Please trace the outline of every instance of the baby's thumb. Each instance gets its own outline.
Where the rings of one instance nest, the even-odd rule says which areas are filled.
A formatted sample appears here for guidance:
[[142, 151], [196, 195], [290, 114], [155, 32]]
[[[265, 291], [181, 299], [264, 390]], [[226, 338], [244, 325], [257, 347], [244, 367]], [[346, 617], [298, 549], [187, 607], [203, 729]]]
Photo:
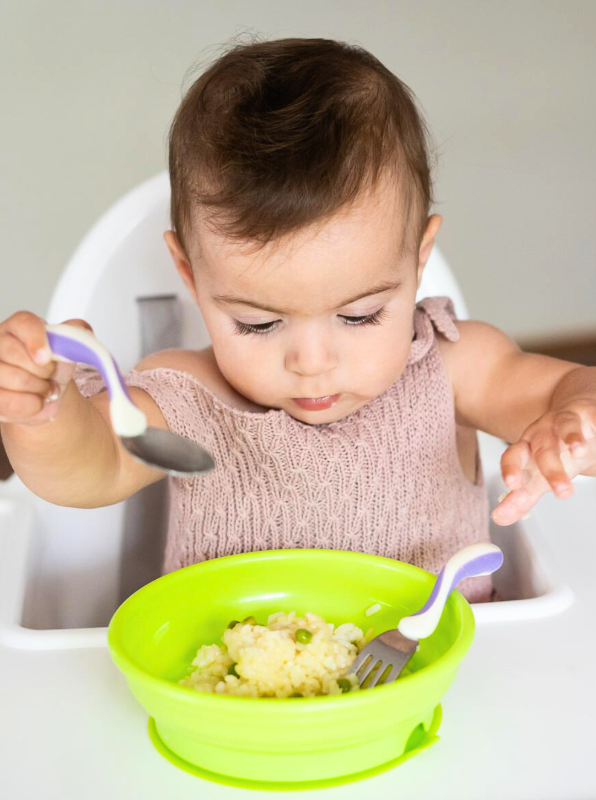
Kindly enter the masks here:
[[84, 320], [80, 319], [69, 319], [60, 324], [71, 325], [77, 327], [87, 328], [86, 329], [93, 333], [92, 327], [89, 323]]

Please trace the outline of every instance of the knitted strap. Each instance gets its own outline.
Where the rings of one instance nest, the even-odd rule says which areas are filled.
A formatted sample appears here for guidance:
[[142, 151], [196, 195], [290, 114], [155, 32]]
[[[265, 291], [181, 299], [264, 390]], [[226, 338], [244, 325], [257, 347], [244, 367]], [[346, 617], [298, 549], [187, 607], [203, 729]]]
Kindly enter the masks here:
[[459, 332], [455, 323], [456, 317], [452, 301], [447, 297], [428, 297], [417, 303], [413, 318], [414, 334], [408, 365], [418, 362], [428, 353], [432, 346], [435, 338], [435, 330], [441, 334], [450, 341], [457, 341], [459, 337]]

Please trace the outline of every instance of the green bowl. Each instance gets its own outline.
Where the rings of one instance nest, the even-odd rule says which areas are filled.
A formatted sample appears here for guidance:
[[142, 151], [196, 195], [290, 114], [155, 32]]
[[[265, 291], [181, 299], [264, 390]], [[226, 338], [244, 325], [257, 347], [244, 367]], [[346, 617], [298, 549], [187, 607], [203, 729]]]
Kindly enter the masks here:
[[[172, 572], [143, 587], [123, 603], [110, 621], [108, 640], [111, 656], [128, 681], [131, 691], [149, 714], [151, 737], [158, 750], [180, 767], [209, 779], [240, 786], [281, 789], [331, 785], [373, 774], [396, 764], [434, 741], [440, 718], [439, 702], [454, 678], [460, 662], [470, 646], [474, 635], [474, 619], [470, 606], [458, 591], [452, 592], [435, 633], [423, 641], [396, 683], [338, 696], [307, 698], [246, 698], [203, 693], [179, 685], [201, 644], [217, 643], [230, 620], [253, 615], [264, 624], [268, 615], [279, 611], [314, 612], [337, 625], [352, 621], [365, 631], [372, 626], [376, 635], [397, 625], [400, 619], [421, 607], [430, 594], [436, 576], [400, 561], [358, 553], [322, 550], [283, 550], [243, 554], [216, 559]], [[376, 602], [382, 606], [379, 612], [367, 618], [364, 611]]]

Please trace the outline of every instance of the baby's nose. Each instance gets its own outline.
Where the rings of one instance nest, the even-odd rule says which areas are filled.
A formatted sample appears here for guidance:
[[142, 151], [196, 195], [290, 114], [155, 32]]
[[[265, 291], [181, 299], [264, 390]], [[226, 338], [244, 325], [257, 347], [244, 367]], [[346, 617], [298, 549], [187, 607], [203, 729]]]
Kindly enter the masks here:
[[303, 377], [314, 377], [325, 374], [336, 367], [339, 360], [336, 352], [331, 343], [326, 342], [319, 338], [305, 338], [293, 346], [286, 354], [285, 363], [286, 369]]

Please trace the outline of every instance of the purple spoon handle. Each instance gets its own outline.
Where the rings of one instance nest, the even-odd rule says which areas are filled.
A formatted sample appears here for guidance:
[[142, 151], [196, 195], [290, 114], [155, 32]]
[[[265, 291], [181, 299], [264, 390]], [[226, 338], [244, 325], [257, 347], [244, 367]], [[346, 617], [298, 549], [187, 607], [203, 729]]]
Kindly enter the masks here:
[[95, 367], [101, 374], [105, 382], [110, 400], [110, 417], [114, 431], [119, 436], [133, 437], [145, 432], [147, 423], [144, 413], [132, 402], [120, 371], [114, 359], [104, 346], [88, 330], [65, 324], [59, 325], [46, 325], [46, 333], [54, 360], [87, 364]]
[[[62, 360], [94, 366], [102, 374], [110, 399], [113, 395], [112, 384], [113, 376], [105, 367], [103, 358], [96, 350], [81, 342], [64, 335], [47, 330], [47, 338], [54, 356], [60, 356]], [[117, 364], [110, 355], [112, 363], [122, 390], [128, 395], [127, 389]]]

